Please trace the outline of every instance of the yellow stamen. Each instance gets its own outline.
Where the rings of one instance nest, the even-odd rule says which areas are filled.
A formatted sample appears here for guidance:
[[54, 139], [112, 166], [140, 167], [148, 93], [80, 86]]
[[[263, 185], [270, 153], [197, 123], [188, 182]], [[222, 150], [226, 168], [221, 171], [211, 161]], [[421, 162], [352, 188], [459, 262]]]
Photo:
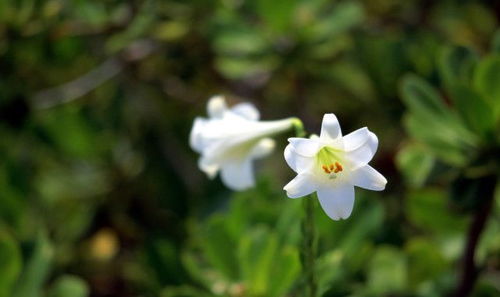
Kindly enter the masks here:
[[342, 166], [339, 162], [335, 162], [336, 169], [335, 167], [334, 173], [337, 173], [343, 171], [343, 167]]

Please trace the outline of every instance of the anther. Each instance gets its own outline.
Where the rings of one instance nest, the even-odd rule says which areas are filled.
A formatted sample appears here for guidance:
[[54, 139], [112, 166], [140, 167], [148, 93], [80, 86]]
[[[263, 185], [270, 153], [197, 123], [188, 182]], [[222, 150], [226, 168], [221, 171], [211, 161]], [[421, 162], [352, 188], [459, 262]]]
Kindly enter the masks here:
[[337, 173], [343, 171], [343, 167], [342, 166], [339, 162], [335, 162], [335, 165], [336, 167], [334, 172]]

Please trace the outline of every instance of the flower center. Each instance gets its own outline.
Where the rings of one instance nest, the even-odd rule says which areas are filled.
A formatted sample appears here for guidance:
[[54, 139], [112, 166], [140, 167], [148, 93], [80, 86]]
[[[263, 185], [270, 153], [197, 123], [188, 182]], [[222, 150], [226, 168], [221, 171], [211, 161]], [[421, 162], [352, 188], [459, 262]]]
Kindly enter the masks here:
[[329, 179], [334, 179], [338, 177], [338, 176], [344, 169], [341, 163], [341, 151], [330, 147], [323, 147], [317, 154], [316, 159], [317, 157], [317, 162], [318, 166], [322, 169], [323, 173], [327, 175]]

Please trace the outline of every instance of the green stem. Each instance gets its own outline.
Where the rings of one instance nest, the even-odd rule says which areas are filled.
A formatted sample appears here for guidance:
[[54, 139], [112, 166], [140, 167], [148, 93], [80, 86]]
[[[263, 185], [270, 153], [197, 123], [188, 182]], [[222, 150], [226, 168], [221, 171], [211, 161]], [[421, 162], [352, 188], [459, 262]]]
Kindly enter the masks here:
[[315, 272], [316, 244], [316, 233], [314, 219], [314, 199], [311, 194], [303, 199], [304, 214], [304, 218], [302, 223], [303, 245], [302, 263], [307, 285], [305, 291], [305, 297], [316, 297], [317, 287]]
[[302, 121], [298, 118], [292, 118], [293, 128], [294, 126], [295, 132], [296, 137], [304, 137], [306, 136], [306, 132], [303, 125]]
[[[305, 296], [308, 297], [316, 297], [317, 293], [317, 285], [315, 273], [316, 245], [316, 233], [314, 217], [314, 199], [313, 195], [303, 198], [303, 207], [304, 211], [302, 225], [302, 236], [303, 244], [301, 258], [302, 266], [306, 281]], [[306, 137], [306, 132], [302, 122], [297, 117], [293, 121], [296, 137]]]

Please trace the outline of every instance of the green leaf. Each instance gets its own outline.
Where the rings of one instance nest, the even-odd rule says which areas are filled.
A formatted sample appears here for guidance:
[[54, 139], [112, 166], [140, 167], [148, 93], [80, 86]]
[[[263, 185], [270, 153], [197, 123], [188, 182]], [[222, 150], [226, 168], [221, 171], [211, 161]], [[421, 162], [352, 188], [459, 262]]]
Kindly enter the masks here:
[[215, 295], [209, 293], [199, 289], [191, 286], [185, 285], [186, 286], [174, 287], [167, 287], [163, 289], [159, 295], [161, 297], [214, 297]]
[[278, 0], [274, 1], [262, 0], [256, 0], [256, 10], [258, 14], [264, 21], [267, 24], [269, 28], [277, 32], [282, 32], [288, 28], [291, 23], [293, 19], [293, 13], [297, 5], [298, 0]]
[[493, 53], [500, 54], [500, 30], [497, 30], [494, 35], [492, 39], [491, 46], [491, 50]]
[[90, 126], [88, 121], [83, 115], [82, 111], [76, 106], [61, 106], [46, 113], [40, 114], [41, 125], [43, 130], [54, 143], [63, 153], [73, 157], [87, 157], [97, 153], [99, 146], [99, 141], [97, 141], [95, 132]]
[[41, 297], [42, 288], [48, 276], [51, 266], [53, 258], [53, 248], [44, 232], [40, 231], [37, 238], [32, 251], [20, 277], [16, 285], [13, 296], [20, 297]]
[[269, 48], [268, 42], [260, 32], [252, 28], [244, 27], [236, 27], [219, 32], [214, 39], [213, 47], [216, 52], [221, 55], [243, 56], [252, 55], [258, 55], [263, 53]]
[[211, 278], [212, 275], [206, 272], [206, 269], [203, 268], [200, 262], [202, 262], [198, 258], [198, 253], [189, 251], [182, 252], [181, 259], [183, 266], [186, 270], [191, 278], [204, 285], [209, 288], [213, 281], [213, 277]]
[[342, 236], [341, 240], [339, 240], [339, 247], [348, 259], [355, 256], [362, 245], [362, 242], [367, 240], [371, 234], [382, 225], [383, 217], [383, 209], [380, 203], [375, 203], [371, 204], [367, 204], [371, 207], [362, 210], [358, 208], [359, 212], [355, 219], [353, 218], [345, 232], [349, 236]]
[[416, 139], [423, 142], [430, 152], [446, 163], [457, 166], [463, 166], [468, 160], [466, 152], [466, 148], [454, 131], [450, 131], [448, 127], [441, 125], [435, 121], [429, 120], [426, 125], [424, 121], [419, 119], [411, 113], [404, 120], [405, 127], [412, 136]]
[[423, 115], [428, 114], [439, 118], [440, 116], [448, 118], [450, 117], [450, 112], [444, 103], [437, 91], [425, 81], [417, 76], [411, 74], [404, 77], [402, 85], [402, 98], [412, 113], [419, 115]]
[[125, 30], [115, 34], [108, 38], [105, 45], [106, 49], [109, 53], [115, 53], [123, 49], [134, 41], [143, 37], [152, 28], [157, 15], [155, 13], [156, 6], [157, 4], [153, 1], [144, 1], [144, 3], [141, 7], [139, 12], [135, 14], [135, 18], [129, 23]]
[[89, 288], [85, 281], [80, 278], [76, 276], [68, 275], [64, 275], [66, 276], [59, 277], [49, 290], [47, 297], [87, 297], [89, 294]]
[[402, 97], [410, 112], [405, 121], [406, 128], [415, 138], [425, 143], [438, 156], [446, 162], [455, 165], [463, 165], [466, 160], [467, 149], [474, 148], [477, 144], [477, 137], [466, 128], [455, 112], [446, 106], [436, 90], [425, 81], [413, 75], [408, 75], [403, 79], [402, 88]]
[[434, 243], [422, 238], [412, 238], [405, 246], [405, 250], [408, 257], [409, 279], [413, 288], [416, 288], [426, 281], [432, 281], [438, 278], [442, 272], [446, 269], [446, 262], [441, 252], [436, 247]]
[[157, 279], [159, 283], [162, 283], [173, 280], [177, 282], [182, 282], [182, 278], [184, 275], [184, 271], [179, 258], [179, 253], [174, 243], [164, 238], [156, 238], [152, 237], [147, 250], [146, 256], [148, 260], [148, 266], [156, 272]]
[[229, 280], [238, 279], [239, 275], [238, 270], [238, 263], [235, 250], [236, 242], [230, 235], [226, 222], [221, 216], [213, 216], [207, 223], [202, 235], [202, 249], [209, 262]]
[[278, 60], [271, 56], [258, 57], [254, 58], [241, 57], [221, 56], [216, 59], [215, 64], [218, 71], [223, 75], [230, 79], [241, 79], [251, 77], [260, 74], [265, 74], [270, 72], [277, 66]]
[[411, 186], [416, 188], [420, 187], [424, 184], [428, 177], [434, 165], [435, 161], [434, 157], [423, 147], [413, 143], [404, 146], [398, 153], [396, 160], [398, 167], [402, 173], [405, 178], [406, 183]]
[[345, 272], [342, 268], [343, 261], [344, 257], [342, 253], [338, 248], [334, 250], [326, 253], [317, 258], [316, 263], [316, 268], [318, 279], [318, 286], [319, 296], [323, 296], [324, 293], [328, 290], [340, 279], [344, 276]]
[[467, 125], [473, 131], [484, 137], [491, 137], [490, 133], [494, 132], [495, 125], [493, 109], [486, 101], [483, 96], [472, 89], [462, 84], [456, 85], [451, 88], [451, 94], [454, 99], [457, 109]]
[[22, 219], [26, 214], [24, 210], [25, 208], [26, 200], [23, 199], [23, 194], [18, 187], [16, 187], [12, 182], [13, 178], [9, 175], [12, 175], [14, 171], [8, 166], [10, 165], [5, 163], [0, 166], [0, 189], [3, 189], [0, 193], [0, 199], [1, 203], [0, 212], [0, 216], [3, 222], [12, 227], [22, 225]]
[[334, 38], [336, 35], [344, 33], [361, 23], [364, 17], [364, 12], [363, 7], [360, 3], [349, 1], [351, 2], [344, 1], [335, 6], [334, 10], [324, 18], [317, 21], [313, 30], [313, 36], [319, 40]]
[[481, 60], [481, 61], [478, 65], [474, 74], [474, 80], [473, 82], [476, 89], [494, 108], [497, 116], [500, 112], [500, 55], [492, 55]]
[[466, 222], [464, 217], [452, 213], [452, 208], [448, 205], [446, 194], [442, 191], [434, 189], [426, 189], [428, 190], [414, 191], [409, 193], [407, 200], [408, 219], [416, 226], [428, 232], [438, 235], [452, 234], [462, 232]]
[[298, 250], [295, 247], [287, 246], [279, 250], [274, 260], [271, 261], [276, 265], [272, 265], [271, 272], [269, 276], [272, 279], [268, 279], [268, 296], [273, 297], [278, 297], [285, 296], [297, 279], [300, 273], [301, 269]]
[[277, 254], [278, 244], [277, 237], [272, 233], [263, 228], [256, 228], [242, 238], [239, 247], [239, 261], [241, 265], [242, 276], [250, 291], [250, 295], [260, 296], [264, 295], [269, 289], [269, 287], [274, 277], [272, 273], [273, 268]]
[[455, 47], [446, 47], [441, 51], [438, 62], [438, 69], [441, 77], [448, 88], [453, 85], [461, 83], [468, 83], [472, 77], [474, 67], [478, 60], [479, 59], [477, 53], [468, 48], [457, 46]]
[[391, 295], [391, 293], [401, 292], [405, 290], [408, 282], [407, 269], [407, 260], [405, 254], [395, 248], [387, 246], [382, 246], [376, 250], [370, 263], [368, 269], [368, 288], [371, 293], [377, 294], [377, 296], [387, 295]]
[[11, 296], [11, 290], [20, 272], [21, 268], [21, 256], [17, 242], [2, 228], [0, 228], [0, 297], [7, 297]]

